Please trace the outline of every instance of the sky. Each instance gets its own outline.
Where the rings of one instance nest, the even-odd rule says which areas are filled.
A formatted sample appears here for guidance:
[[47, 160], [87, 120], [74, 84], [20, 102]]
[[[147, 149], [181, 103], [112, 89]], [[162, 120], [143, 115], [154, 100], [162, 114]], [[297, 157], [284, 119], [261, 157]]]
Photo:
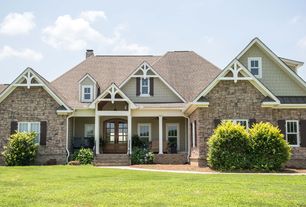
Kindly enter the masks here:
[[[279, 56], [306, 62], [306, 0], [230, 0], [157, 0], [151, 1], [137, 0], [85, 0], [0, 0], [0, 83], [11, 83], [26, 67], [31, 67], [48, 80], [51, 81], [84, 60], [86, 49], [93, 49], [96, 54], [145, 54], [162, 55], [168, 51], [181, 50], [192, 50], [222, 69], [255, 37], [259, 37], [267, 46]], [[299, 75], [306, 81], [306, 65], [299, 69]]]

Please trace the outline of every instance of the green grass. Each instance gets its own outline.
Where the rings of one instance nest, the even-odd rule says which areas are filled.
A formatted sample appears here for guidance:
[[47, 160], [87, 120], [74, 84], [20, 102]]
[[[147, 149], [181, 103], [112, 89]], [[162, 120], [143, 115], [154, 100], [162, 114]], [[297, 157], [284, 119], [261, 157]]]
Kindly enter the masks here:
[[97, 168], [90, 166], [79, 167], [73, 166], [51, 166], [49, 167], [0, 167], [0, 206], [274, 206], [306, 206], [306, 176], [285, 176], [263, 175], [247, 175], [243, 174], [237, 175], [209, 175], [148, 172], [123, 170], [105, 169]]

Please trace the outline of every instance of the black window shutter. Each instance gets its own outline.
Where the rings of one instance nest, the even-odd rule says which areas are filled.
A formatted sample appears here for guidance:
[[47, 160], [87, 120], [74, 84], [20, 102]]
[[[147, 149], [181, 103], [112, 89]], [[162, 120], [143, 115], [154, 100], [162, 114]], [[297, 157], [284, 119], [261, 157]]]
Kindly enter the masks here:
[[13, 135], [11, 134], [15, 134], [15, 133], [18, 129], [18, 122], [16, 121], [11, 121], [11, 133], [9, 134]]
[[286, 134], [286, 129], [285, 125], [286, 121], [284, 120], [278, 120], [278, 127], [283, 135], [284, 135], [284, 139], [287, 139], [285, 138]]
[[46, 145], [47, 129], [47, 122], [45, 121], [41, 121], [40, 126], [40, 145]]
[[194, 134], [195, 138], [195, 146], [197, 146], [197, 123], [198, 122], [194, 121], [195, 129], [195, 136]]
[[190, 141], [191, 145], [190, 145], [192, 148], [193, 144], [193, 126], [191, 122], [190, 127], [190, 135], [191, 143]]
[[221, 122], [221, 120], [219, 119], [214, 119], [214, 121], [215, 129]]
[[152, 76], [150, 79], [150, 96], [154, 96], [154, 79]]
[[140, 96], [140, 77], [137, 77], [136, 80], [136, 96]]
[[249, 128], [251, 128], [253, 124], [257, 123], [256, 122], [256, 119], [249, 119]]
[[306, 120], [300, 120], [300, 142], [301, 140], [300, 145], [302, 147], [306, 147]]

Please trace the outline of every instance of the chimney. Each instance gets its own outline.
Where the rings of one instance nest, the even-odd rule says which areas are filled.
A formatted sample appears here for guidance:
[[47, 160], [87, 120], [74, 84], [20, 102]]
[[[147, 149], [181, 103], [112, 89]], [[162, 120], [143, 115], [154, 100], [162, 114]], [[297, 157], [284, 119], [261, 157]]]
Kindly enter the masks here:
[[94, 55], [94, 50], [90, 49], [87, 49], [86, 52], [86, 59], [89, 57]]

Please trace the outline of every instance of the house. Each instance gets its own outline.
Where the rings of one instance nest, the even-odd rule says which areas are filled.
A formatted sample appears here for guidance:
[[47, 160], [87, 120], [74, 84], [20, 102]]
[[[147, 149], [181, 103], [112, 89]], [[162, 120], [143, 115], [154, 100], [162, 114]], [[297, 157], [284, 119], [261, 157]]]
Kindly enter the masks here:
[[142, 56], [95, 55], [93, 50], [87, 50], [85, 60], [50, 83], [29, 67], [9, 85], [0, 85], [0, 149], [4, 146], [10, 134], [16, 131], [37, 131], [36, 140], [39, 144], [38, 165], [52, 162], [66, 163], [74, 150], [83, 146], [93, 147], [96, 154], [96, 162], [100, 164], [129, 164], [129, 156], [132, 152], [132, 137], [136, 135], [149, 144], [152, 151], [156, 153], [155, 162], [176, 164], [185, 163], [202, 166], [206, 164], [207, 141], [216, 126], [224, 120], [231, 120], [248, 128], [254, 123], [262, 121], [270, 122], [279, 127], [284, 134], [287, 141], [292, 147], [293, 155], [288, 165], [298, 167], [306, 167], [306, 83], [296, 74], [303, 62], [279, 57], [256, 37], [222, 70], [192, 51], [178, 51], [168, 52], [162, 56], [140, 55]]

